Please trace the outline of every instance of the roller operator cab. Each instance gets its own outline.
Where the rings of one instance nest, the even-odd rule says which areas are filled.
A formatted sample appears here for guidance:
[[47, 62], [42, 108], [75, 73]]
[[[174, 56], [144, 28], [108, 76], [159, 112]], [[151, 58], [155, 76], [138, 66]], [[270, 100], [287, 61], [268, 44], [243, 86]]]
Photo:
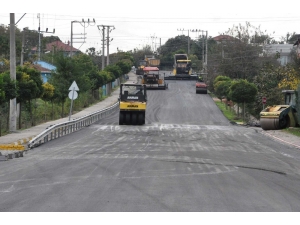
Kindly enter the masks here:
[[147, 98], [146, 85], [136, 84], [121, 84], [120, 88], [119, 105], [120, 109], [119, 116], [119, 125], [144, 125], [145, 123], [146, 109]]

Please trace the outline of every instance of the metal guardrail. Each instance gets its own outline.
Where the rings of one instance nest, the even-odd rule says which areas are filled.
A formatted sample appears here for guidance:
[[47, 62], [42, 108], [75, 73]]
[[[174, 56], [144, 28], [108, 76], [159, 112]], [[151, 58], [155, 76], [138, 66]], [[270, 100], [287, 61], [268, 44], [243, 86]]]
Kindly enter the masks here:
[[31, 149], [49, 141], [53, 140], [66, 135], [72, 133], [92, 124], [92, 123], [96, 122], [105, 117], [113, 112], [118, 108], [119, 102], [118, 102], [113, 105], [109, 107], [95, 112], [71, 121], [60, 123], [47, 128], [46, 129], [46, 130], [41, 133], [31, 140], [28, 144], [28, 149]]

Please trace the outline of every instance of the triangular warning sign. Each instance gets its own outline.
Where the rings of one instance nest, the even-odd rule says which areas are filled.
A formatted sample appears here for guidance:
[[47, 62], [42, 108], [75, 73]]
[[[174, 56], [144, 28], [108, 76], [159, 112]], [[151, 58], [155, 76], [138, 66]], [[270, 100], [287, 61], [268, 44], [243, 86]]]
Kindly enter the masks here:
[[72, 90], [79, 91], [79, 89], [76, 82], [74, 81], [70, 87], [69, 90], [72, 91]]

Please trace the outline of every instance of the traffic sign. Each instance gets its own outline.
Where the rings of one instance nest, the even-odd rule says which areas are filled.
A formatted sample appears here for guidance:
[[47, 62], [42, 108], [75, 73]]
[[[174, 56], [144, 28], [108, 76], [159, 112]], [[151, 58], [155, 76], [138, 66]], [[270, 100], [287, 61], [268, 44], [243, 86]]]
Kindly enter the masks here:
[[71, 100], [70, 112], [69, 117], [69, 121], [70, 121], [72, 113], [73, 101], [75, 99], [79, 96], [78, 95], [77, 91], [79, 91], [79, 89], [77, 85], [76, 81], [73, 81], [73, 82], [69, 89], [70, 90], [69, 95], [68, 95]]
[[76, 82], [74, 81], [70, 87], [69, 90], [71, 91], [75, 90], [73, 91], [79, 91], [79, 89]]
[[267, 99], [265, 98], [267, 97], [262, 97], [262, 103], [265, 104], [266, 104]]
[[78, 95], [79, 94], [75, 91], [70, 91], [68, 95], [68, 97], [72, 100], [77, 99]]

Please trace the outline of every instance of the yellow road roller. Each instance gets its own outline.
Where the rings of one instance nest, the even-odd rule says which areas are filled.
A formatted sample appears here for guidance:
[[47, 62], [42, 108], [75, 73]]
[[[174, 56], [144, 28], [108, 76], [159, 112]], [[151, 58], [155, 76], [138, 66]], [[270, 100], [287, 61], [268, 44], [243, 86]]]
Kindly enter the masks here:
[[146, 85], [136, 84], [126, 84], [126, 83], [120, 85], [119, 108], [120, 108], [119, 117], [119, 125], [144, 125], [145, 123], [146, 110], [147, 98]]
[[260, 124], [262, 129], [265, 130], [277, 130], [286, 128], [299, 126], [298, 120], [297, 117], [297, 113], [295, 105], [296, 105], [296, 100], [295, 91], [293, 90], [284, 90], [282, 91], [285, 95], [285, 105], [279, 105], [269, 106], [261, 111], [260, 114]]

